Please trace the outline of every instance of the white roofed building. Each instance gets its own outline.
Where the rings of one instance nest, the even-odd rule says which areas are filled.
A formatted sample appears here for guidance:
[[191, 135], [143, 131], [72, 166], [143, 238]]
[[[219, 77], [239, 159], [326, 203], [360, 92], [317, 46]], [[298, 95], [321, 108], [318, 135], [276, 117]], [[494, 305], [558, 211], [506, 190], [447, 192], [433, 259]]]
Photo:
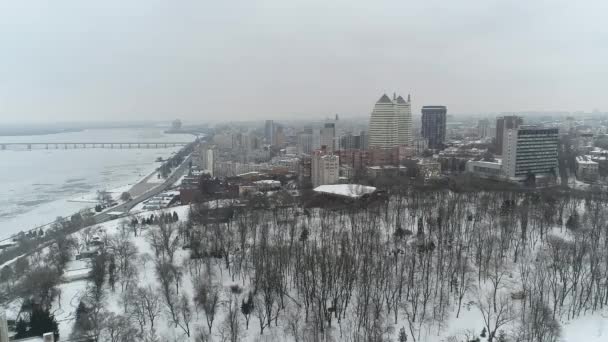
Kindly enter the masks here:
[[328, 195], [332, 195], [340, 197], [355, 198], [360, 198], [371, 194], [375, 192], [376, 188], [371, 186], [367, 186], [358, 184], [335, 184], [331, 185], [322, 185], [315, 188], [314, 189], [315, 192]]

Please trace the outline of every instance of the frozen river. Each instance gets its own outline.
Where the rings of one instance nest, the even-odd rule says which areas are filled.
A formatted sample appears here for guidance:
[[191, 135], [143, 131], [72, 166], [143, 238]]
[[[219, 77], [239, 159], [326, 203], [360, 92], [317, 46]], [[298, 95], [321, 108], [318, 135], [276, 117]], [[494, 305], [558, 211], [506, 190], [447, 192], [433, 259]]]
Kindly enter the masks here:
[[[165, 158], [178, 151], [181, 147], [153, 149], [48, 149], [20, 150], [10, 149], [0, 152], [0, 238], [53, 221], [58, 216], [67, 216], [92, 204], [77, 201], [85, 198], [92, 198], [98, 190], [125, 190], [156, 169], [159, 165], [155, 160], [159, 157]], [[110, 142], [192, 142], [195, 136], [178, 134], [164, 134], [161, 129], [153, 128], [144, 129], [99, 129], [49, 135], [31, 136], [0, 137], [0, 142], [93, 142], [97, 141]]]

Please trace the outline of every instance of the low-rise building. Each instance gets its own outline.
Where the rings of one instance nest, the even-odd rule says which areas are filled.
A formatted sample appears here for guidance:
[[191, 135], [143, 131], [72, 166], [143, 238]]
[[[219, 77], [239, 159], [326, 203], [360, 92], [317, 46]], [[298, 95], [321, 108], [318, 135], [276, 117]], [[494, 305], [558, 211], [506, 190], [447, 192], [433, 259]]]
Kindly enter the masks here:
[[387, 165], [381, 166], [375, 165], [377, 166], [371, 166], [367, 168], [367, 173], [368, 177], [374, 178], [383, 177], [396, 177], [401, 174], [405, 174], [407, 168], [401, 165], [399, 166]]
[[423, 177], [426, 180], [437, 178], [441, 175], [441, 167], [440, 163], [431, 159], [424, 159], [417, 164], [418, 171]]
[[281, 183], [280, 181], [272, 180], [259, 180], [261, 181], [257, 181], [253, 182], [253, 183], [259, 191], [265, 191], [276, 190], [280, 188], [281, 187]]
[[592, 183], [596, 181], [599, 177], [599, 164], [591, 159], [591, 157], [587, 156], [578, 156], [575, 161], [576, 167], [576, 176], [579, 180]]
[[502, 159], [496, 159], [493, 161], [473, 160], [469, 160], [466, 164], [466, 171], [474, 174], [480, 177], [487, 178], [500, 178], [502, 171]]
[[358, 184], [337, 184], [335, 185], [322, 185], [315, 188], [314, 191], [317, 193], [329, 196], [341, 197], [346, 198], [357, 199], [368, 196], [372, 194], [376, 191], [376, 187], [362, 185]]

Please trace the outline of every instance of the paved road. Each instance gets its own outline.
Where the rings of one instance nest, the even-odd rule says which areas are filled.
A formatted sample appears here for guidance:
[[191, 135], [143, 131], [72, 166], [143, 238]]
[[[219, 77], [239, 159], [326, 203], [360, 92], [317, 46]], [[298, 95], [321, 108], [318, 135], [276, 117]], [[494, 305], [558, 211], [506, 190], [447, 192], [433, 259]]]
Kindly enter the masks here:
[[152, 189], [128, 202], [116, 206], [109, 209], [105, 212], [95, 215], [94, 217], [96, 224], [102, 223], [117, 218], [113, 215], [110, 215], [111, 212], [123, 212], [127, 213], [138, 204], [151, 198], [167, 190], [176, 182], [188, 171], [190, 162], [192, 158], [190, 154], [175, 171], [162, 183]]

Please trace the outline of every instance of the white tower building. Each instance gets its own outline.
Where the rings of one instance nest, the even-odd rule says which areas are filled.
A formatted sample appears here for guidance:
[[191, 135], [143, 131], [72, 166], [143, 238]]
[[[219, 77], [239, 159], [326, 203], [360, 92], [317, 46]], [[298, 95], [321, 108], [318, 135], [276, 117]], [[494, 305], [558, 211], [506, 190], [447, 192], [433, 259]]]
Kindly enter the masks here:
[[411, 99], [409, 95], [407, 102], [400, 96], [394, 96], [392, 101], [385, 93], [376, 103], [371, 115], [369, 133], [369, 148], [383, 148], [387, 149], [401, 145], [411, 145], [412, 141], [412, 128]]

